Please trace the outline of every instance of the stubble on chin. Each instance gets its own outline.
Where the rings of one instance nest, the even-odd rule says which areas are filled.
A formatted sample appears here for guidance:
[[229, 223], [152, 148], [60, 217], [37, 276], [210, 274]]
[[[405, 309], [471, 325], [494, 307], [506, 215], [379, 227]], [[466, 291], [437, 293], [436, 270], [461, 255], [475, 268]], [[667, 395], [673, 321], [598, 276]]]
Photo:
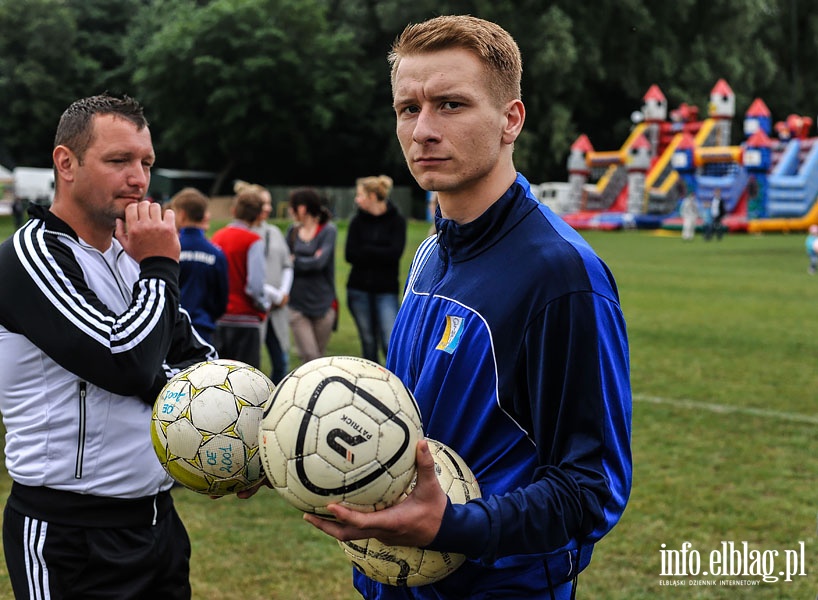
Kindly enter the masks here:
[[89, 220], [93, 222], [96, 228], [103, 230], [115, 230], [117, 219], [125, 220], [125, 210], [122, 208], [112, 206], [106, 210], [95, 211], [88, 214]]

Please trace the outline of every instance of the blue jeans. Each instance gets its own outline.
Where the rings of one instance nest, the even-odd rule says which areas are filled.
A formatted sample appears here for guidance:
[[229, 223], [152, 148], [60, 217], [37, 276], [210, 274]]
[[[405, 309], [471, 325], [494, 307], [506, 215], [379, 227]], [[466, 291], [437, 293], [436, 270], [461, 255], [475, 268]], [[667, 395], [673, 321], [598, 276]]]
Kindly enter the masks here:
[[271, 373], [270, 378], [273, 383], [277, 385], [285, 376], [288, 372], [289, 362], [288, 352], [284, 352], [272, 326], [272, 322], [269, 318], [266, 323], [265, 345], [271, 360]]
[[348, 288], [347, 293], [347, 303], [356, 325], [361, 343], [363, 358], [377, 362], [380, 349], [385, 360], [389, 340], [399, 306], [397, 294], [376, 294]]

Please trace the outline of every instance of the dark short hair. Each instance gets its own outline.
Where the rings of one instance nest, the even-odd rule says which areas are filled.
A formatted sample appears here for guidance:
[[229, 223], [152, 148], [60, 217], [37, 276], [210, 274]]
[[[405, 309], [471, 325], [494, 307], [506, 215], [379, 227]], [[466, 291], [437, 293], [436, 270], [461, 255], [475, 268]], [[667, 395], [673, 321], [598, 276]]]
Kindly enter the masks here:
[[208, 207], [208, 197], [198, 189], [191, 187], [186, 187], [181, 190], [170, 199], [170, 207], [175, 210], [183, 211], [189, 220], [198, 224], [204, 222]]
[[54, 142], [54, 147], [61, 145], [68, 147], [76, 156], [81, 163], [86, 151], [93, 141], [93, 116], [111, 114], [133, 123], [139, 131], [148, 126], [142, 107], [136, 100], [126, 95], [119, 97], [103, 94], [76, 100], [63, 112], [58, 125]]
[[316, 189], [308, 187], [292, 189], [289, 194], [289, 207], [294, 210], [300, 206], [305, 206], [307, 214], [318, 218], [320, 223], [325, 223], [330, 220], [331, 214], [324, 199]]

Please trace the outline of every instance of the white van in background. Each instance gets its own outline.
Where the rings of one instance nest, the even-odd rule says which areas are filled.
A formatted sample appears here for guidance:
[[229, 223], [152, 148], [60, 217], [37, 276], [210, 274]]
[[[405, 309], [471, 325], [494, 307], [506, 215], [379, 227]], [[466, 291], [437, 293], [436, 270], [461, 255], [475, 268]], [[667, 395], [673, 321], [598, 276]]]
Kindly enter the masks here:
[[12, 170], [13, 180], [14, 196], [30, 203], [50, 205], [53, 200], [54, 192], [54, 177], [53, 170], [49, 168], [17, 167]]
[[547, 206], [557, 214], [563, 214], [567, 212], [569, 198], [570, 184], [566, 182], [547, 182], [539, 184], [531, 184], [532, 191], [539, 201]]

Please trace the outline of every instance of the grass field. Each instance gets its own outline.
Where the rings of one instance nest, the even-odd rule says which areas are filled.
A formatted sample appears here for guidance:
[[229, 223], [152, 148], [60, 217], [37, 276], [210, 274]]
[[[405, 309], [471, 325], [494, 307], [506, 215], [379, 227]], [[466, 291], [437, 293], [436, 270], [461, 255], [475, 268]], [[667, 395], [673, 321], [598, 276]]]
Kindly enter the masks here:
[[[585, 236], [607, 262], [616, 276], [629, 329], [634, 397], [633, 443], [635, 487], [622, 522], [599, 544], [589, 569], [580, 577], [578, 598], [625, 600], [661, 598], [815, 598], [818, 591], [818, 556], [816, 552], [818, 457], [816, 450], [818, 375], [815, 365], [818, 354], [818, 278], [807, 275], [802, 235], [730, 235], [720, 242], [682, 242], [677, 235], [645, 232], [585, 232]], [[228, 497], [214, 501], [182, 489], [173, 492], [193, 542], [192, 575], [194, 598], [210, 600], [296, 599], [351, 600], [357, 597], [349, 581], [349, 568], [335, 543], [302, 522], [300, 514], [266, 489], [247, 502]], [[712, 555], [731, 542], [740, 554], [745, 541], [750, 564], [723, 576], [704, 575]], [[340, 326], [329, 345], [331, 354], [356, 354], [359, 350], [354, 326], [342, 303]], [[663, 576], [663, 560], [679, 556], [685, 542], [691, 543], [684, 562], [691, 574], [698, 556], [702, 562], [697, 576]], [[427, 228], [427, 223], [411, 223], [404, 269]], [[762, 574], [777, 576], [795, 556], [800, 564], [792, 581], [762, 582]], [[0, 564], [0, 598], [11, 598], [7, 576]], [[341, 297], [347, 270], [339, 251], [338, 278]], [[0, 239], [11, 233], [10, 222], [0, 219]], [[9, 478], [0, 474], [0, 495], [7, 494]], [[340, 224], [339, 248], [343, 247], [345, 228]], [[718, 585], [734, 581], [755, 586]]]

